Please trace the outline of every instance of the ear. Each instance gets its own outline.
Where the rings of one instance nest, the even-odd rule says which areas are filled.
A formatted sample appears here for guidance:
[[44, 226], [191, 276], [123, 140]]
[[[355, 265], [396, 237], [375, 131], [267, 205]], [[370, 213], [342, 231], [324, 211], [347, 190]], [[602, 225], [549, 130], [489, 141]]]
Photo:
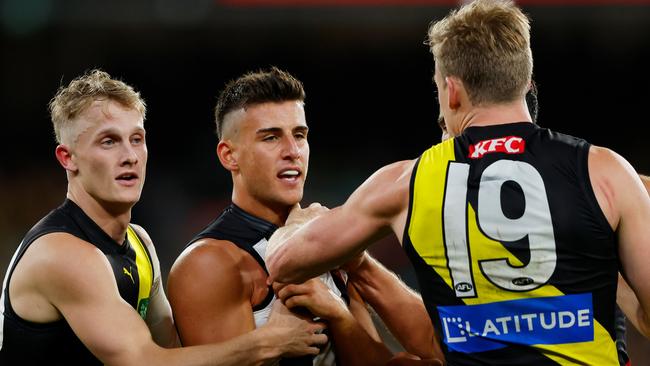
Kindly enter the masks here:
[[463, 86], [461, 81], [453, 77], [448, 76], [444, 78], [447, 86], [448, 92], [448, 107], [452, 110], [456, 110], [460, 108], [461, 102], [461, 95]]
[[226, 169], [230, 171], [235, 171], [239, 168], [235, 154], [234, 147], [230, 140], [221, 140], [218, 144], [216, 151], [218, 157], [222, 166]]
[[55, 155], [62, 167], [68, 171], [73, 172], [77, 172], [78, 168], [75, 163], [73, 158], [73, 154], [69, 146], [63, 144], [59, 144], [55, 150]]

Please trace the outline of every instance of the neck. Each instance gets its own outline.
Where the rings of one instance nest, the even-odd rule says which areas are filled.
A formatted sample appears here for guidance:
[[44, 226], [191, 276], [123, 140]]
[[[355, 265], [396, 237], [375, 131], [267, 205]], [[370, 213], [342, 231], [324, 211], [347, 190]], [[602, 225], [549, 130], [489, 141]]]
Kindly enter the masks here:
[[473, 106], [462, 116], [459, 131], [461, 134], [467, 127], [475, 127], [496, 125], [507, 124], [517, 122], [533, 122], [523, 99], [512, 102], [499, 104], [477, 106]]
[[248, 213], [272, 223], [277, 226], [280, 227], [284, 225], [287, 218], [292, 207], [280, 204], [276, 205], [269, 203], [263, 203], [247, 195], [238, 194], [236, 189], [233, 189], [232, 202]]
[[90, 195], [86, 191], [74, 189], [74, 186], [68, 184], [67, 198], [73, 201], [105, 232], [117, 243], [120, 244], [125, 240], [127, 228], [131, 218], [131, 205], [127, 208], [123, 207], [111, 207], [107, 204], [103, 204]]

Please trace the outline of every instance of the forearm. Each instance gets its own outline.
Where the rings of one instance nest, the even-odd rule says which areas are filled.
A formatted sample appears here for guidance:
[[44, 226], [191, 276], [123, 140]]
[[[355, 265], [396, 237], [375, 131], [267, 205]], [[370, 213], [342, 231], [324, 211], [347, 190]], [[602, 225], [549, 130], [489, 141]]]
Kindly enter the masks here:
[[371, 305], [392, 333], [407, 351], [422, 358], [441, 357], [442, 353], [435, 340], [433, 328], [428, 314], [420, 296], [403, 283], [399, 278], [374, 259], [368, 256], [366, 260], [355, 270], [349, 274], [349, 281], [357, 289], [364, 300]]
[[[287, 283], [301, 283], [318, 276], [336, 266], [336, 260], [328, 260], [322, 255], [331, 253], [332, 248], [327, 248], [320, 244], [328, 241], [330, 234], [323, 230], [321, 226], [307, 224], [306, 226], [290, 225], [278, 229], [271, 239], [270, 247], [278, 248], [267, 255], [267, 266], [272, 277], [275, 281]], [[303, 243], [310, 243], [304, 246]]]
[[385, 365], [392, 356], [391, 352], [384, 344], [381, 340], [373, 338], [361, 325], [349, 311], [345, 316], [331, 320], [329, 329], [330, 333], [337, 357], [337, 364], [343, 366], [362, 366]]
[[221, 343], [172, 349], [160, 349], [154, 353], [154, 357], [148, 358], [144, 364], [151, 364], [187, 366], [227, 366], [250, 365], [261, 365], [266, 361], [278, 358], [282, 352], [281, 347], [274, 343], [272, 334], [267, 334], [261, 327], [260, 329]]
[[647, 314], [641, 306], [636, 295], [619, 273], [619, 278], [617, 292], [617, 304], [626, 317], [639, 332], [647, 338], [650, 338], [650, 320]]
[[[300, 228], [293, 225], [286, 226], [278, 230], [271, 239], [270, 246], [275, 242], [280, 243], [276, 252], [267, 257], [267, 264], [273, 280], [286, 283], [300, 283], [317, 276], [350, 260], [360, 253], [374, 241], [388, 234], [390, 228], [384, 220], [360, 218], [351, 213], [355, 208], [347, 208], [342, 206], [331, 210], [312, 220]], [[354, 221], [354, 225], [349, 224]]]

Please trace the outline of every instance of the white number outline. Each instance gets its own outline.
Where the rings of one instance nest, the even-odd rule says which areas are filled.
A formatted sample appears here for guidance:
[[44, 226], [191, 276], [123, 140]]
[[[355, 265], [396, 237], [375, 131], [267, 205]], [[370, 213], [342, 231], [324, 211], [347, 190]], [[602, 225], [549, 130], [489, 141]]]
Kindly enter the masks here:
[[[511, 242], [527, 238], [530, 250], [530, 261], [522, 266], [512, 266], [507, 258], [499, 258], [479, 260], [479, 267], [484, 277], [491, 283], [501, 289], [514, 292], [532, 291], [546, 284], [555, 271], [557, 260], [556, 246], [553, 227], [544, 182], [538, 171], [527, 162], [508, 160], [498, 160], [487, 167], [481, 174], [476, 212], [476, 221], [481, 232], [489, 239], [500, 242]], [[471, 253], [468, 233], [468, 190], [467, 185], [471, 166], [467, 163], [449, 162], [445, 184], [445, 193], [443, 201], [443, 241], [447, 263], [454, 291], [458, 298], [477, 297], [472, 267]], [[512, 220], [504, 215], [501, 203], [501, 188], [509, 180], [519, 185], [524, 195], [525, 203], [524, 213], [518, 218]]]

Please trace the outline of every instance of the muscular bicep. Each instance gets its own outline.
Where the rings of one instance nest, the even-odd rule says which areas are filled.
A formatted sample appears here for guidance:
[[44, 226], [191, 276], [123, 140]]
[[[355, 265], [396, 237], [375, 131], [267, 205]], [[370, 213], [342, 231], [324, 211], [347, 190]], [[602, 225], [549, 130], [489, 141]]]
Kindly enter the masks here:
[[217, 246], [214, 242], [207, 244], [198, 243], [186, 250], [175, 263], [170, 272], [167, 289], [180, 339], [184, 346], [221, 342], [255, 329], [251, 303], [251, 289], [245, 282], [237, 262], [239, 249], [226, 241]]
[[639, 299], [639, 301], [646, 312], [650, 310], [650, 269], [647, 265], [650, 260], [650, 226], [646, 225], [650, 217], [650, 199], [646, 190], [638, 175], [627, 161], [613, 152], [606, 149], [591, 147], [589, 162], [590, 177], [600, 205], [616, 231], [619, 241], [619, 253], [624, 277]]
[[[146, 325], [137, 312], [126, 302], [120, 296], [111, 267], [104, 255], [94, 247], [78, 239], [62, 236], [52, 235], [39, 248], [41, 254], [44, 258], [42, 262], [43, 275], [34, 274], [38, 288], [58, 310], [70, 325], [75, 334], [93, 354], [106, 364], [136, 364], [144, 361], [144, 354], [156, 349]], [[75, 252], [74, 256], [66, 254]]]

